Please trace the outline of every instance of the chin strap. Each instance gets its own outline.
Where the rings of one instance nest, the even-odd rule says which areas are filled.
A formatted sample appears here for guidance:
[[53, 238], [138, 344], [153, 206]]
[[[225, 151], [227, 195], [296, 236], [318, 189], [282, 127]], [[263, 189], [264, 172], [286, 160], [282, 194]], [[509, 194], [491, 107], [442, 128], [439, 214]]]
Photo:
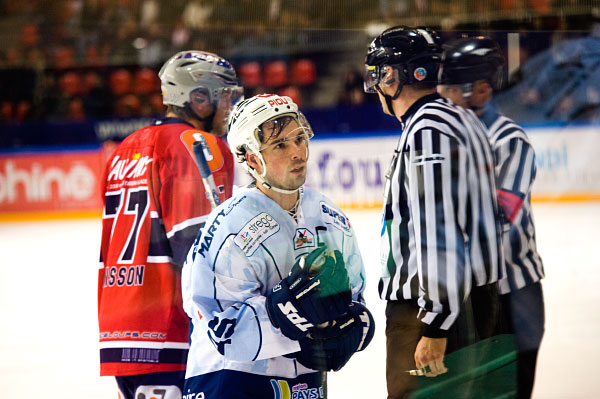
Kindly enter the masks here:
[[[266, 166], [265, 168], [264, 163], [263, 161], [263, 166], [264, 172], [261, 176], [256, 170], [249, 167], [248, 168], [249, 172], [256, 180], [261, 182], [265, 187], [271, 190], [284, 194], [291, 194], [295, 193], [300, 189], [298, 188], [291, 190], [284, 189], [280, 188], [274, 186], [266, 180], [266, 178], [263, 174], [266, 174]], [[261, 161], [262, 163], [262, 158]]]
[[393, 96], [384, 93], [379, 86], [377, 84], [376, 89], [385, 99], [388, 109], [393, 116], [396, 117], [395, 111], [394, 110], [392, 101], [398, 98], [401, 92], [402, 92], [403, 87], [404, 86], [399, 83], [397, 87], [396, 91]]
[[216, 113], [216, 109], [208, 116], [204, 118], [201, 117], [194, 112], [191, 107], [189, 103], [186, 103], [184, 108], [185, 108], [188, 114], [192, 116], [196, 119], [204, 124], [204, 131], [209, 132], [213, 131], [212, 130], [214, 117]]
[[293, 190], [289, 190], [280, 188], [273, 186], [263, 178], [261, 179], [260, 179], [264, 186], [269, 189], [280, 193], [287, 194], [291, 194], [295, 193], [300, 189], [298, 188], [297, 188]]
[[[259, 181], [267, 188], [276, 192], [284, 194], [292, 194], [297, 192], [301, 187], [291, 190], [285, 189], [273, 186], [266, 178], [267, 167], [261, 154], [258, 152], [257, 156], [263, 168], [263, 175], [260, 174], [254, 169], [248, 165], [246, 160], [246, 168], [251, 175], [258, 181]], [[309, 150], [307, 147], [306, 152], [306, 157], [308, 160]]]

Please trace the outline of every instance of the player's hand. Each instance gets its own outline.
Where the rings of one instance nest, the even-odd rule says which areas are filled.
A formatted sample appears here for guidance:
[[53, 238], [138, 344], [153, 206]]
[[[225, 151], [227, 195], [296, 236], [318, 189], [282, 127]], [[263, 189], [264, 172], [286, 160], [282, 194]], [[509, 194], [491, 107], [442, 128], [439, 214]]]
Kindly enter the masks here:
[[367, 347], [374, 336], [375, 324], [372, 314], [364, 305], [358, 302], [353, 302], [346, 313], [337, 319], [329, 327], [313, 329], [310, 336], [299, 341], [301, 350], [291, 355], [303, 365], [314, 370], [327, 371], [338, 371], [348, 362], [355, 352], [361, 351]]
[[445, 352], [447, 343], [447, 338], [437, 338], [421, 337], [421, 338], [417, 345], [414, 356], [417, 369], [422, 369], [425, 373], [424, 375], [428, 377], [434, 377], [445, 373], [448, 371], [443, 362]]
[[289, 276], [285, 278], [267, 294], [266, 306], [269, 317], [274, 326], [281, 329], [282, 333], [288, 337], [297, 340], [306, 337], [315, 326], [320, 326], [331, 322], [346, 312], [352, 300], [352, 296], [349, 279], [341, 253], [337, 251], [329, 252], [323, 247], [319, 247], [307, 256], [299, 259], [291, 269]]

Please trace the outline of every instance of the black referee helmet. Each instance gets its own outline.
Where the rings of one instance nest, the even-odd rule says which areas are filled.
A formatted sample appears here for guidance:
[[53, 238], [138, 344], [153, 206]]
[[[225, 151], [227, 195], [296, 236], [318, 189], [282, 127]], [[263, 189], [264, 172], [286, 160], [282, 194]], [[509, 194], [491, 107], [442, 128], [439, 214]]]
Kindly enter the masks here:
[[413, 28], [405, 26], [397, 26], [384, 31], [371, 42], [365, 60], [365, 92], [375, 92], [377, 86], [384, 77], [384, 66], [391, 66], [398, 71], [398, 76], [400, 87], [421, 82], [437, 83], [441, 49], [441, 40], [438, 33], [428, 28]]
[[470, 83], [480, 80], [484, 80], [488, 81], [494, 90], [499, 90], [502, 84], [503, 76], [504, 57], [498, 43], [492, 39], [482, 36], [455, 39], [443, 45], [442, 64], [439, 73], [439, 83], [443, 85], [463, 84]]

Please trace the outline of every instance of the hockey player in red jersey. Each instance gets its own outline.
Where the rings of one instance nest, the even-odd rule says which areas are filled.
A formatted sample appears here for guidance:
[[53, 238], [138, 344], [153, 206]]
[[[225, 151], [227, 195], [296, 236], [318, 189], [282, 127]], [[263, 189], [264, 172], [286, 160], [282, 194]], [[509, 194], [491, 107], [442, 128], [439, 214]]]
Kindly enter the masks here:
[[222, 202], [231, 196], [233, 180], [233, 157], [226, 143], [219, 137], [224, 135], [227, 117], [231, 109], [243, 96], [232, 64], [217, 55], [199, 51], [184, 51], [176, 54], [165, 63], [159, 73], [164, 103], [167, 107], [166, 117], [133, 133], [118, 146], [108, 161], [101, 181], [104, 205], [100, 263], [98, 285], [98, 304], [101, 375], [116, 377], [121, 397], [128, 399], [153, 397], [160, 393], [164, 399], [181, 399], [189, 341], [189, 319], [182, 309], [181, 288], [181, 267], [190, 248], [211, 209], [194, 157], [193, 142], [204, 139], [212, 153], [207, 159]]

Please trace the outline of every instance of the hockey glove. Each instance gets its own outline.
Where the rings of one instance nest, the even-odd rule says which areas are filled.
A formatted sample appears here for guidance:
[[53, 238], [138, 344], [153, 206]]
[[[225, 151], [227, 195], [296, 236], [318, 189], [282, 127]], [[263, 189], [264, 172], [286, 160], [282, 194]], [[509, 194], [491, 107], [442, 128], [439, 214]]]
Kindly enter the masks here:
[[346, 364], [354, 353], [362, 350], [368, 346], [374, 335], [375, 326], [373, 317], [367, 308], [359, 302], [353, 302], [346, 314], [335, 320], [332, 326], [321, 329], [317, 328], [311, 333], [311, 337], [300, 340], [301, 351], [293, 354], [298, 362], [311, 369], [323, 371], [338, 371]]
[[315, 326], [330, 322], [346, 312], [352, 300], [351, 290], [348, 276], [341, 253], [339, 251], [327, 252], [324, 247], [319, 247], [307, 256], [299, 259], [291, 269], [289, 276], [285, 278], [267, 294], [266, 306], [268, 314], [273, 325], [281, 330], [283, 334], [289, 338], [296, 340], [304, 338]]

